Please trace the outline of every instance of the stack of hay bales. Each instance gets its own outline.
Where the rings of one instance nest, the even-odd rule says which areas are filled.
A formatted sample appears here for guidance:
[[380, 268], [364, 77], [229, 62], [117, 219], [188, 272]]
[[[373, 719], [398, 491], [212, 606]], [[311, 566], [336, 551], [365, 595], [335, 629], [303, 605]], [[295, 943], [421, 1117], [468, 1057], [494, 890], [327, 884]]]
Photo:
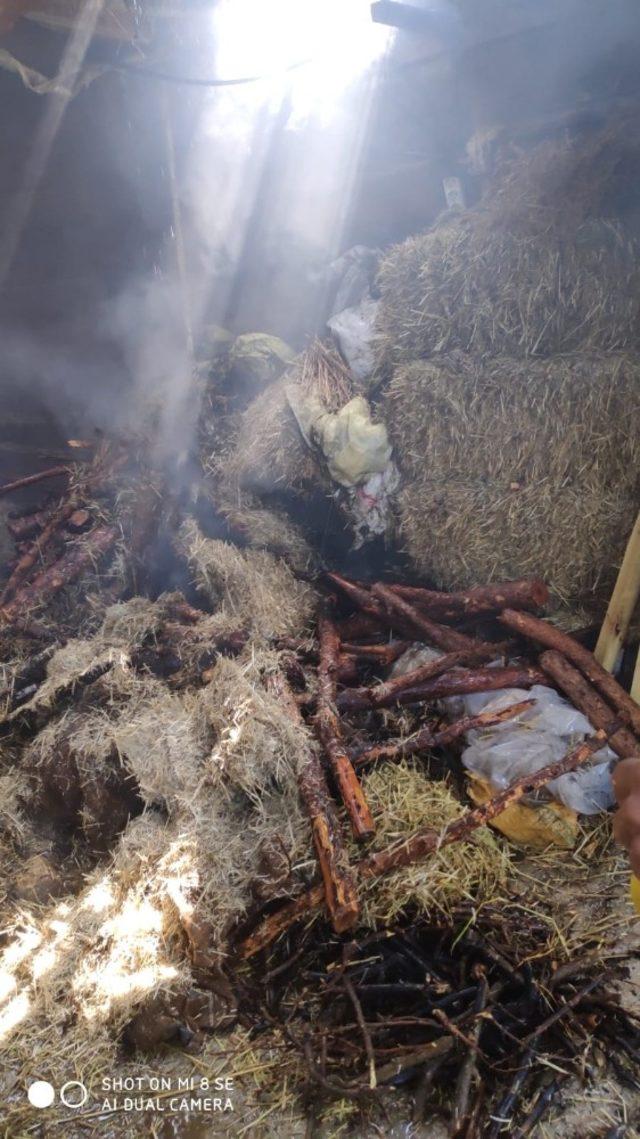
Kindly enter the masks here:
[[478, 208], [446, 217], [432, 230], [390, 250], [380, 272], [379, 369], [385, 378], [384, 411], [404, 482], [399, 504], [401, 539], [417, 571], [441, 588], [465, 587], [478, 582], [535, 573], [547, 579], [559, 603], [572, 609], [603, 610], [640, 500], [640, 396], [640, 268], [638, 244], [618, 215], [630, 170], [638, 168], [640, 140], [620, 129], [586, 142], [545, 144], [510, 165]]

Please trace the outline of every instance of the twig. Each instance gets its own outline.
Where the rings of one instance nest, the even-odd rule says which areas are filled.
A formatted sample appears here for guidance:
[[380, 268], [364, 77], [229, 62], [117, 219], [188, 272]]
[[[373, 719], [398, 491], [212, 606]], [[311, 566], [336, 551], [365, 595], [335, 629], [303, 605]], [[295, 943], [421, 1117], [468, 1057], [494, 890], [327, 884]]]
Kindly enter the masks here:
[[523, 1139], [530, 1134], [540, 1120], [555, 1098], [564, 1082], [568, 1079], [569, 1075], [563, 1074], [553, 1079], [540, 1094], [531, 1110], [520, 1127], [512, 1133], [512, 1139]]
[[10, 493], [19, 489], [33, 485], [45, 480], [70, 474], [69, 468], [65, 466], [56, 466], [15, 480], [0, 486], [0, 496]]
[[375, 1055], [369, 1031], [364, 1017], [359, 999], [352, 983], [345, 970], [342, 980], [344, 987], [353, 1005], [357, 1021], [362, 1034], [369, 1067], [369, 1086], [373, 1091], [377, 1086], [377, 1081]]
[[489, 988], [486, 976], [482, 975], [479, 980], [477, 993], [474, 1005], [474, 1013], [477, 1018], [472, 1030], [470, 1040], [473, 1047], [469, 1047], [466, 1057], [460, 1069], [456, 1085], [454, 1108], [451, 1124], [451, 1130], [454, 1135], [459, 1132], [468, 1116], [469, 1112], [469, 1100], [472, 1083], [476, 1069], [480, 1037], [483, 1025], [482, 1016], [486, 1006]]
[[498, 1139], [500, 1133], [505, 1127], [511, 1130], [513, 1112], [525, 1081], [530, 1071], [535, 1055], [534, 1049], [529, 1048], [525, 1053], [519, 1066], [505, 1095], [491, 1115], [492, 1122], [487, 1135], [487, 1139]]

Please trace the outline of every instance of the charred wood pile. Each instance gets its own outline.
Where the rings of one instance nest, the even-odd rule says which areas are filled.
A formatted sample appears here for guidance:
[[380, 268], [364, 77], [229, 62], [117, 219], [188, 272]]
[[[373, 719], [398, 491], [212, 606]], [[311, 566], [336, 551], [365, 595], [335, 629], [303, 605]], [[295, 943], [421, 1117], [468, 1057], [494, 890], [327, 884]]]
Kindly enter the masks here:
[[[303, 574], [269, 551], [252, 549], [227, 525], [225, 539], [206, 537], [183, 502], [166, 500], [160, 479], [121, 448], [102, 446], [85, 467], [65, 468], [66, 487], [60, 498], [46, 495], [48, 472], [1, 488], [8, 498], [38, 484], [44, 496], [7, 520], [17, 549], [2, 590], [2, 773], [3, 917], [8, 1001], [17, 1018], [7, 1031], [8, 1062], [16, 1069], [32, 1052], [46, 1078], [61, 1078], [70, 1056], [87, 1084], [102, 1063], [124, 1072], [152, 1056], [157, 1070], [176, 1071], [176, 1056], [195, 1058], [207, 1071], [225, 1054], [241, 1056], [266, 1073], [243, 1108], [251, 1127], [266, 1112], [344, 1113], [367, 1126], [389, 1108], [389, 1094], [409, 1094], [415, 1122], [439, 1119], [458, 1137], [526, 1136], [574, 1090], [612, 1070], [623, 1088], [637, 1089], [640, 1023], [623, 996], [629, 950], [619, 948], [622, 916], [612, 917], [611, 884], [621, 872], [602, 814], [592, 821], [556, 801], [560, 782], [640, 751], [640, 710], [579, 639], [543, 618], [548, 588], [535, 578], [446, 593], [406, 581], [360, 582], [326, 569]], [[514, 764], [478, 798], [460, 755], [468, 744], [536, 726], [542, 691], [589, 721], [566, 736], [562, 751], [524, 770]], [[507, 842], [500, 824], [519, 809], [536, 819], [555, 807], [573, 816], [573, 845], [590, 853], [576, 860], [546, 831], [542, 852]], [[13, 1126], [22, 1127], [24, 1107], [18, 1083], [9, 1094]], [[183, 590], [154, 588], [162, 558], [165, 579]], [[578, 904], [588, 882], [595, 884], [590, 903]], [[78, 937], [86, 949], [82, 963], [73, 950]]]

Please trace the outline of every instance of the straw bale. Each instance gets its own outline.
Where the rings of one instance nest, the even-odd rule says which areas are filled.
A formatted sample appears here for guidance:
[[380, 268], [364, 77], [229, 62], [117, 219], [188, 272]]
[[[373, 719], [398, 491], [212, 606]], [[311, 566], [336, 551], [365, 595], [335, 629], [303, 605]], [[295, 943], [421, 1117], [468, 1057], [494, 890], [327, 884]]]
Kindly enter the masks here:
[[287, 389], [298, 386], [304, 394], [316, 394], [329, 412], [338, 411], [355, 393], [354, 380], [336, 350], [316, 340], [297, 359], [282, 378], [273, 383], [252, 402], [241, 417], [235, 444], [225, 462], [225, 483], [237, 494], [238, 489], [261, 495], [299, 495], [310, 489], [321, 487], [330, 492], [331, 484], [321, 459], [305, 443], [287, 397]]
[[598, 608], [609, 595], [640, 498], [640, 361], [625, 354], [580, 353], [547, 360], [492, 359], [483, 361], [456, 353], [437, 361], [417, 361], [396, 371], [385, 400], [386, 418], [405, 480], [399, 499], [400, 529], [404, 545], [417, 570], [441, 588], [455, 588], [503, 578], [537, 575], [545, 578], [561, 603]]
[[551, 230], [532, 234], [514, 231], [478, 210], [449, 217], [426, 234], [418, 235], [391, 249], [381, 264], [379, 280], [382, 300], [378, 324], [378, 363], [384, 367], [458, 350], [478, 355], [547, 356], [580, 348], [614, 350], [637, 348], [640, 343], [640, 311], [637, 300], [640, 289], [639, 251], [637, 244], [614, 222], [585, 223], [572, 238]]
[[381, 297], [378, 325], [378, 364], [385, 370], [400, 363], [458, 349], [475, 354], [548, 355], [575, 349], [634, 349], [640, 342], [638, 243], [622, 221], [624, 197], [640, 170], [640, 141], [636, 124], [620, 124], [591, 138], [546, 142], [503, 165], [481, 204], [467, 212], [446, 214], [434, 228], [392, 248], [381, 263], [379, 278]]

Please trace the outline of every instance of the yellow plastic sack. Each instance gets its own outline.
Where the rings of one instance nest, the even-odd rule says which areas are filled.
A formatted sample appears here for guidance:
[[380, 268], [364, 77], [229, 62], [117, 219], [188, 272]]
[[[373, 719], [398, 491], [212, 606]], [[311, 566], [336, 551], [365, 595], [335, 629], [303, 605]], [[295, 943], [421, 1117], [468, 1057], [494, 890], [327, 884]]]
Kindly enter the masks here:
[[[576, 812], [556, 800], [552, 800], [531, 806], [519, 801], [510, 806], [489, 823], [512, 842], [537, 850], [553, 845], [568, 849], [574, 847], [578, 833], [578, 817]], [[468, 793], [475, 804], [482, 804], [497, 795], [497, 790], [489, 783], [477, 775], [470, 775], [468, 786]]]

